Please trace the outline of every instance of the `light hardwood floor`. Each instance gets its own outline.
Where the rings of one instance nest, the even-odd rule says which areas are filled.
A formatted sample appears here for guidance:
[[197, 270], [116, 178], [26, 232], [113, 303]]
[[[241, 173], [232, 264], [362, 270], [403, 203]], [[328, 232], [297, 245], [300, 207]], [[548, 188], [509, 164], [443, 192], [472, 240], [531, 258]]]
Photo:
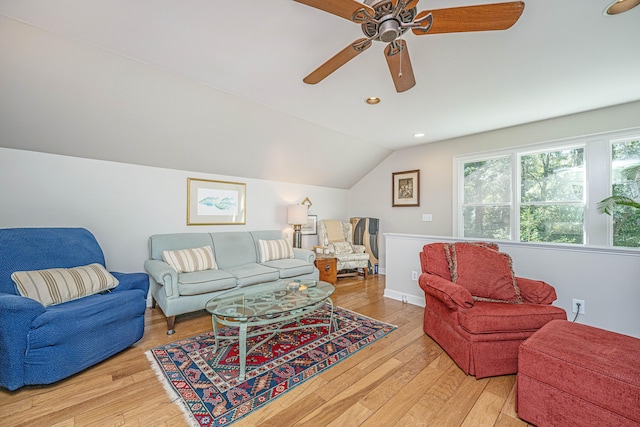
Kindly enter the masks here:
[[[383, 297], [385, 276], [374, 275], [365, 280], [361, 277], [340, 279], [333, 301], [337, 305], [398, 326], [397, 330], [241, 420], [235, 426], [420, 426], [528, 426], [516, 416], [514, 407], [514, 375], [477, 380], [464, 374], [438, 345], [422, 332], [422, 308]], [[166, 322], [159, 309], [148, 308], [146, 316], [146, 329], [143, 339], [127, 350], [81, 373], [53, 385], [44, 387], [25, 387], [15, 392], [0, 391], [0, 426], [172, 426], [188, 426], [177, 403], [172, 402], [153, 372], [144, 352], [153, 347], [211, 329], [210, 316], [204, 311], [178, 317], [175, 335], [166, 335]]]

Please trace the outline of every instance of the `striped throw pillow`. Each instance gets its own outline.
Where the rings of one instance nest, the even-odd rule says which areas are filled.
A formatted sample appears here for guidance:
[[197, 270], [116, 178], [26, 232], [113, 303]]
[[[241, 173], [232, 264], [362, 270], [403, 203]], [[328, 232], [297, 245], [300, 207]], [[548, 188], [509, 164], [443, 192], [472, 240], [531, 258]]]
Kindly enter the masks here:
[[15, 283], [21, 296], [36, 300], [45, 306], [58, 304], [115, 288], [120, 282], [100, 264], [95, 263], [90, 265], [71, 268], [62, 268], [28, 271], [21, 271], [12, 273], [11, 278]]
[[200, 271], [205, 270], [218, 269], [212, 250], [210, 246], [204, 246], [204, 247], [162, 252], [162, 259], [179, 273]]
[[294, 258], [293, 248], [288, 240], [284, 239], [276, 239], [274, 240], [258, 240], [260, 256], [260, 261], [261, 263], [274, 260], [289, 258]]

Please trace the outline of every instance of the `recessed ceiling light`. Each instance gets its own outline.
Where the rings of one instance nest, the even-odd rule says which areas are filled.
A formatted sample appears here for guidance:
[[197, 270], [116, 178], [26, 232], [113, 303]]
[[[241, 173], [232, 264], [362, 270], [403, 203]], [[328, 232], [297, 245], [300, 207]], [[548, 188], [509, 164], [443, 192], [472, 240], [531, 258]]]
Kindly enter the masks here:
[[605, 15], [615, 15], [620, 14], [629, 10], [639, 5], [640, 4], [640, 0], [617, 0], [608, 6], [605, 10]]
[[366, 99], [365, 98], [365, 102], [370, 105], [374, 105], [379, 103], [381, 101], [380, 98], [376, 97], [370, 97]]
[[425, 134], [423, 133], [415, 133], [413, 136], [416, 138], [420, 138], [425, 136]]

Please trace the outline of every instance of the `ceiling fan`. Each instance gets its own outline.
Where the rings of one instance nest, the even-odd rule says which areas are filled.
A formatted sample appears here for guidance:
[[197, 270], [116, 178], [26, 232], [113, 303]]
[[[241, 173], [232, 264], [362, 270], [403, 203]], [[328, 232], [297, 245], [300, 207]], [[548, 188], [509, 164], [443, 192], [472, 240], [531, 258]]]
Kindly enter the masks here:
[[524, 2], [520, 1], [430, 10], [424, 10], [418, 13], [416, 7], [419, 0], [364, 0], [364, 3], [354, 0], [294, 0], [299, 2], [360, 24], [365, 37], [358, 39], [339, 52], [303, 79], [304, 83], [313, 84], [318, 83], [349, 61], [370, 47], [373, 41], [380, 41], [388, 44], [384, 50], [385, 57], [397, 92], [403, 92], [415, 86], [415, 80], [406, 43], [401, 37], [410, 28], [415, 35], [500, 30], [506, 30], [515, 24], [524, 10]]

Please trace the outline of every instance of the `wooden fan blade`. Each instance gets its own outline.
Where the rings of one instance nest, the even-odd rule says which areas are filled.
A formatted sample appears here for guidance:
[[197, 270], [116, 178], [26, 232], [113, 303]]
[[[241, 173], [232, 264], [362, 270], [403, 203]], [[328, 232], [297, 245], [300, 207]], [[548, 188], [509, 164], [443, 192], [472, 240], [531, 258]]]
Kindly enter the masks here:
[[405, 40], [399, 39], [387, 45], [384, 51], [386, 60], [397, 92], [403, 92], [413, 87], [416, 83], [409, 56]]
[[[408, 0], [407, 3], [404, 8], [405, 10], [409, 10], [417, 6], [417, 4], [419, 0]], [[396, 4], [397, 6], [398, 0], [392, 0], [392, 3], [395, 8]]]
[[[512, 2], [440, 9], [429, 11], [422, 11], [415, 16], [415, 22], [431, 13], [433, 17], [433, 22], [430, 29], [426, 32], [418, 28], [411, 29], [415, 35], [446, 33], [500, 30], [506, 30], [512, 26], [517, 22], [524, 10], [524, 2], [520, 1]], [[423, 23], [427, 25], [427, 20]]]
[[371, 46], [372, 42], [366, 38], [362, 38], [357, 40], [339, 52], [303, 79], [304, 82], [308, 84], [314, 84], [318, 83], [349, 61]]
[[419, 0], [409, 0], [406, 6], [405, 5], [405, 10], [409, 10], [417, 6]]
[[376, 16], [373, 8], [358, 1], [354, 0], [294, 0], [300, 3], [319, 9], [354, 22], [363, 23], [362, 19], [357, 18], [356, 12], [363, 10], [372, 17]]

